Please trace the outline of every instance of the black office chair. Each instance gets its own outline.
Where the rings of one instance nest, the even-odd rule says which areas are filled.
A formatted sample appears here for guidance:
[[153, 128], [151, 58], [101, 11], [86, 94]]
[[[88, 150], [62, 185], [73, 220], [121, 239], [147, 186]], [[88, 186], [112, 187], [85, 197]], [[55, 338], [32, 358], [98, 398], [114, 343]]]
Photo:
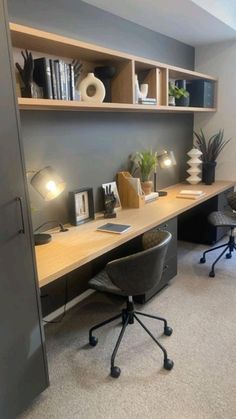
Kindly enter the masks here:
[[133, 296], [143, 294], [153, 288], [161, 280], [166, 253], [168, 245], [171, 239], [171, 233], [164, 231], [152, 231], [144, 234], [142, 240], [143, 251], [112, 261], [107, 264], [105, 269], [89, 281], [90, 287], [96, 290], [120, 295], [127, 297], [127, 307], [119, 314], [91, 328], [89, 332], [89, 342], [92, 347], [97, 345], [98, 339], [93, 335], [93, 331], [121, 317], [123, 326], [111, 357], [111, 369], [110, 373], [112, 377], [118, 378], [121, 372], [120, 368], [115, 365], [115, 358], [126, 328], [128, 324], [133, 324], [135, 319], [144, 329], [160, 348], [163, 352], [164, 356], [164, 369], [171, 370], [174, 364], [172, 360], [168, 359], [166, 350], [141, 321], [137, 315], [153, 318], [164, 322], [164, 334], [169, 337], [172, 333], [172, 328], [167, 325], [166, 319], [136, 311], [134, 307]]
[[[215, 277], [215, 265], [226, 252], [226, 258], [229, 259], [232, 257], [232, 253], [235, 249], [236, 251], [235, 234], [234, 230], [236, 227], [236, 192], [232, 192], [227, 196], [227, 200], [229, 204], [233, 211], [214, 211], [209, 215], [208, 219], [211, 224], [216, 227], [228, 227], [230, 230], [229, 238], [228, 242], [222, 245], [215, 247], [204, 252], [202, 258], [200, 259], [200, 263], [206, 263], [206, 254], [217, 249], [224, 248], [223, 250], [214, 262], [211, 267], [211, 271], [209, 273], [209, 277]], [[228, 254], [227, 252], [228, 249]]]

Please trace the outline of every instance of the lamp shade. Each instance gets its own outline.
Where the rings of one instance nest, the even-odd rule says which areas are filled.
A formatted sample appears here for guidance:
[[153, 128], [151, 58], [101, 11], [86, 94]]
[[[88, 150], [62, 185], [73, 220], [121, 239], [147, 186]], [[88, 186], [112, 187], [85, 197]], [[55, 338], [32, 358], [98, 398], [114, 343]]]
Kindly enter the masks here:
[[161, 168], [166, 168], [171, 167], [175, 165], [176, 165], [176, 160], [173, 152], [171, 151], [164, 151], [163, 154], [157, 156], [158, 164], [159, 164]]
[[66, 184], [54, 170], [51, 166], [47, 166], [41, 170], [36, 173], [35, 173], [30, 182], [31, 184], [35, 189], [42, 197], [45, 201], [49, 201], [55, 198], [61, 194], [65, 188]]

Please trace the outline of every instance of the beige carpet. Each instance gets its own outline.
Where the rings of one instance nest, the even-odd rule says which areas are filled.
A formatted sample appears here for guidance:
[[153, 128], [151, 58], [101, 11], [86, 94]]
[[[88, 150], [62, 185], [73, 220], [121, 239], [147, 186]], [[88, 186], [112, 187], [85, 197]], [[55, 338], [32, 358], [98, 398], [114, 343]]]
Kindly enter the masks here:
[[[166, 316], [174, 330], [171, 337], [162, 336], [162, 326], [153, 320], [145, 322], [160, 337], [160, 341], [166, 346], [169, 356], [175, 363], [173, 370], [169, 372], [162, 369], [163, 355], [153, 342], [137, 324], [129, 326], [118, 354], [116, 364], [123, 370], [119, 379], [113, 379], [109, 376], [110, 356], [119, 332], [119, 327], [107, 326], [98, 332], [99, 342], [96, 348], [88, 348], [88, 328], [115, 313], [121, 306], [121, 299], [109, 298], [101, 294], [94, 294], [68, 313], [61, 324], [46, 326], [46, 338], [51, 386], [39, 397], [21, 418], [28, 419], [44, 418], [57, 419], [119, 419], [124, 418], [147, 419], [193, 419], [198, 418], [231, 419], [236, 418], [236, 253], [231, 260], [223, 260], [219, 263], [214, 280], [208, 277], [209, 263], [201, 266], [198, 262], [203, 246], [179, 243], [179, 274], [165, 290], [140, 309], [147, 312]], [[214, 258], [211, 254], [209, 261]]]

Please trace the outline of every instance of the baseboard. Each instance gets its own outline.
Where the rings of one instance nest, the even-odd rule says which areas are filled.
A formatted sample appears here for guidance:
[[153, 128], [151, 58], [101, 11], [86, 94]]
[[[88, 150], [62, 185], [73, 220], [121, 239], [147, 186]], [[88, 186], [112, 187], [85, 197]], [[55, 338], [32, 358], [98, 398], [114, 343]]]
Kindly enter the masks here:
[[[66, 304], [66, 312], [76, 305], [77, 304], [85, 299], [93, 293], [96, 291], [89, 289], [84, 292], [70, 301]], [[62, 306], [48, 315], [42, 319], [48, 322], [54, 320], [59, 316], [63, 314], [64, 310], [64, 306]]]

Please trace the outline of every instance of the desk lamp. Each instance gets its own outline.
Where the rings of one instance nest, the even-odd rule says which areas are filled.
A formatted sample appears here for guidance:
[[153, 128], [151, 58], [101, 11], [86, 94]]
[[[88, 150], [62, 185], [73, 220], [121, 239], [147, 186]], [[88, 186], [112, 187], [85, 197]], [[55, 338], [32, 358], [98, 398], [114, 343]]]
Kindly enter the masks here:
[[[65, 188], [66, 184], [54, 170], [51, 166], [48, 166], [35, 173], [31, 179], [30, 183], [34, 188], [41, 196], [45, 201], [50, 201], [57, 197], [62, 193]], [[35, 245], [45, 244], [51, 241], [51, 235], [44, 233], [34, 234]], [[63, 231], [65, 230], [60, 230]]]
[[[168, 168], [173, 166], [176, 165], [176, 160], [173, 152], [171, 151], [164, 151], [162, 154], [158, 155], [157, 156], [157, 164], [162, 168]], [[159, 196], [165, 196], [167, 195], [167, 191], [158, 191], [156, 190], [157, 184], [157, 166], [155, 167], [154, 176], [154, 191], [157, 192], [158, 192]]]

